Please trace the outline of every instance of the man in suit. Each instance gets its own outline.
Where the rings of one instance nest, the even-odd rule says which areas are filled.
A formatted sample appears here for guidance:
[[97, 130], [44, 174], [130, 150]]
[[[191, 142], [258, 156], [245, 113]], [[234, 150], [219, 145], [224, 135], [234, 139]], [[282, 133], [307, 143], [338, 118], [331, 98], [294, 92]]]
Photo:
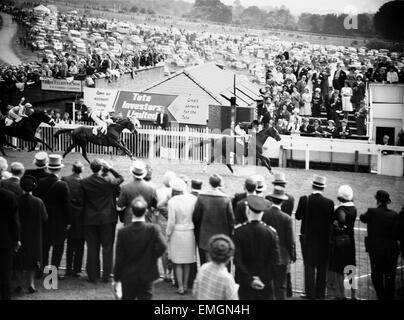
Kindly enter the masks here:
[[234, 235], [235, 251], [234, 261], [235, 267], [235, 280], [240, 286], [238, 291], [240, 300], [273, 300], [273, 295], [272, 282], [275, 276], [274, 271], [280, 263], [280, 253], [278, 236], [276, 230], [261, 221], [264, 211], [268, 208], [267, 203], [264, 198], [256, 195], [251, 195], [246, 198], [248, 208], [247, 215], [249, 221], [241, 225], [236, 227]]
[[273, 192], [268, 197], [272, 203], [271, 208], [264, 211], [262, 221], [276, 230], [279, 238], [280, 256], [280, 263], [276, 268], [274, 282], [275, 296], [277, 300], [285, 300], [287, 292], [287, 272], [290, 267], [290, 263], [296, 261], [296, 253], [292, 219], [289, 215], [282, 211], [281, 207], [284, 201], [289, 200], [285, 193], [285, 189], [279, 186], [275, 186]]
[[245, 192], [235, 194], [235, 195], [232, 201], [232, 205], [234, 209], [235, 220], [235, 224], [241, 224], [247, 221], [246, 211], [245, 206], [245, 198], [250, 195], [255, 195], [256, 193], [256, 185], [257, 187], [256, 181], [251, 178], [253, 177], [250, 177], [245, 180], [244, 184], [244, 188]]
[[[51, 174], [47, 171], [48, 158], [48, 154], [43, 151], [41, 151], [35, 154], [33, 164], [34, 164], [36, 168], [34, 169], [27, 169], [24, 174], [27, 175], [33, 176], [38, 182], [43, 178], [47, 177]], [[34, 191], [34, 194], [36, 194], [36, 191]]]
[[[66, 182], [60, 180], [60, 174], [61, 170], [64, 166], [62, 163], [62, 157], [56, 154], [54, 155], [49, 155], [49, 161], [48, 168], [50, 175], [40, 180], [37, 188], [36, 195], [43, 200], [48, 214], [48, 220], [44, 223], [43, 234], [43, 263], [44, 267], [48, 265], [49, 261], [49, 251], [52, 246], [52, 255], [51, 264], [59, 269], [64, 250], [64, 243], [66, 236], [66, 232], [70, 229], [71, 223], [71, 206], [70, 191]], [[59, 279], [63, 279], [63, 276], [59, 275]]]
[[148, 206], [145, 200], [140, 196], [131, 202], [130, 209], [133, 215], [132, 223], [119, 230], [117, 240], [115, 262], [114, 272], [115, 288], [117, 288], [117, 284], [121, 282], [122, 290], [122, 299], [125, 300], [152, 300], [152, 287], [153, 281], [160, 277], [157, 267], [157, 260], [166, 250], [166, 244], [158, 225], [146, 223], [145, 216]]
[[[88, 247], [86, 269], [89, 282], [96, 282], [100, 277], [100, 247], [102, 247], [103, 265], [103, 271], [102, 282], [107, 283], [112, 270], [113, 248], [117, 218], [116, 208], [113, 199], [117, 186], [123, 182], [124, 178], [116, 171], [104, 159], [95, 159], [90, 163], [90, 167], [93, 173], [92, 175], [80, 181], [83, 195], [84, 237]], [[112, 174], [113, 178], [102, 176], [103, 168]]]
[[377, 204], [377, 208], [369, 208], [366, 213], [360, 216], [360, 220], [367, 225], [367, 229], [368, 235], [365, 241], [366, 250], [369, 254], [371, 266], [371, 276], [372, 282], [379, 300], [394, 300], [395, 288], [395, 280], [397, 265], [397, 260], [399, 253], [399, 246], [398, 241], [400, 237], [399, 232], [399, 215], [394, 211], [387, 207], [391, 202], [389, 194], [383, 190], [378, 190], [375, 196]]
[[[285, 196], [288, 198], [282, 202], [281, 207], [281, 211], [289, 215], [290, 216], [292, 216], [294, 208], [294, 204], [295, 200], [293, 196], [285, 191]], [[283, 172], [279, 172], [274, 174], [274, 179], [272, 183], [274, 187], [278, 186], [284, 188], [285, 190], [287, 182], [285, 174]], [[287, 276], [287, 294], [286, 292], [287, 297], [292, 297], [293, 295], [292, 284], [291, 277], [290, 268], [288, 268], [286, 278]], [[296, 248], [294, 248], [294, 256], [296, 256]], [[265, 198], [271, 201], [269, 196]]]
[[210, 237], [216, 234], [224, 234], [231, 237], [234, 227], [234, 217], [231, 199], [224, 193], [220, 190], [223, 186], [223, 179], [219, 175], [214, 174], [209, 179], [211, 190], [200, 194], [196, 203], [193, 215], [193, 221], [195, 229], [196, 241], [198, 247], [201, 265], [207, 262], [208, 246]]
[[117, 204], [119, 210], [125, 210], [124, 219], [124, 224], [127, 225], [131, 223], [133, 215], [132, 215], [130, 207], [130, 203], [137, 197], [141, 195], [145, 200], [148, 204], [149, 211], [147, 217], [146, 217], [149, 222], [150, 219], [149, 214], [152, 208], [157, 206], [157, 201], [156, 190], [149, 184], [144, 180], [147, 174], [146, 166], [144, 162], [136, 159], [131, 167], [130, 171], [133, 177], [133, 180], [129, 182], [122, 185], [119, 197]]
[[342, 67], [340, 63], [337, 63], [337, 68], [334, 74], [333, 81], [333, 85], [334, 89], [336, 89], [341, 90], [341, 89], [344, 85], [345, 81], [347, 77], [346, 73], [342, 70]]
[[68, 176], [62, 177], [61, 181], [64, 181], [68, 184], [71, 196], [71, 212], [72, 214], [71, 227], [67, 235], [66, 264], [66, 275], [78, 277], [81, 272], [84, 249], [84, 243], [83, 210], [83, 195], [81, 191], [81, 186], [80, 182], [82, 178], [83, 165], [79, 160], [72, 165], [72, 174]]
[[162, 112], [161, 112], [157, 114], [156, 122], [154, 123], [159, 127], [157, 128], [165, 130], [168, 126], [169, 125], [168, 116], [166, 113]]
[[24, 167], [22, 163], [18, 162], [12, 162], [10, 166], [10, 171], [12, 175], [10, 178], [3, 180], [0, 181], [0, 186], [7, 190], [11, 191], [12, 192], [18, 197], [22, 195], [23, 191], [20, 185], [20, 179], [24, 174]]
[[11, 294], [10, 290], [12, 270], [12, 264], [13, 250], [16, 251], [21, 246], [20, 239], [20, 226], [17, 208], [17, 197], [12, 192], [0, 187], [0, 201], [1, 205], [0, 216], [0, 300], [11, 300]]
[[311, 195], [300, 197], [296, 214], [296, 220], [302, 220], [300, 234], [303, 260], [304, 264], [305, 280], [305, 294], [301, 298], [314, 299], [324, 299], [326, 287], [326, 275], [329, 253], [329, 232], [332, 221], [332, 217], [334, 210], [334, 205], [333, 201], [323, 196], [322, 194], [326, 185], [326, 178], [324, 177], [315, 175], [312, 184], [313, 191]]

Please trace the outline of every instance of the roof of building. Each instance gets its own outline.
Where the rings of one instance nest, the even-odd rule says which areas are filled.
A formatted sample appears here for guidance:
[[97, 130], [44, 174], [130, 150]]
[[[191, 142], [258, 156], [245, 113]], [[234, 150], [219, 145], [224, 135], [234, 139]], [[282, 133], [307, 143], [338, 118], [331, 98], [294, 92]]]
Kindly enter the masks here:
[[[147, 92], [180, 95], [194, 95], [199, 96], [207, 94], [210, 98], [209, 104], [214, 105], [230, 105], [230, 98], [234, 96], [234, 78], [235, 74], [229, 70], [225, 70], [221, 68], [214, 63], [208, 63], [198, 66], [187, 68], [180, 72], [174, 74], [161, 81], [150, 85], [144, 88], [143, 92]], [[236, 102], [238, 107], [254, 107], [256, 102], [259, 98], [258, 89], [255, 85], [248, 81], [245, 76], [236, 76]]]

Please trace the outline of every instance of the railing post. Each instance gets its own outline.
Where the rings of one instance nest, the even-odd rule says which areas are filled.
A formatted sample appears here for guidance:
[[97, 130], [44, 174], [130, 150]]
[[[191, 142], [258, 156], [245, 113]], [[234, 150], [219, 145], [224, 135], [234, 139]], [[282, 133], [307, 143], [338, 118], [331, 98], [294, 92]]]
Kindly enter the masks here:
[[149, 159], [153, 159], [154, 157], [154, 149], [155, 139], [155, 135], [151, 133], [149, 135], [149, 156], [148, 154]]
[[[205, 159], [206, 163], [209, 163], [209, 151], [210, 139], [208, 138], [207, 137], [208, 143], [206, 143], [205, 148]], [[209, 130], [207, 126], [205, 129], [206, 136], [209, 132]]]
[[185, 142], [183, 151], [184, 153], [184, 158], [185, 160], [189, 160], [189, 142], [188, 140], [189, 128], [187, 124], [185, 127]]
[[380, 176], [382, 169], [381, 171], [382, 165], [382, 153], [380, 149], [376, 150], [378, 151], [377, 160], [377, 174], [379, 174]]
[[309, 147], [306, 143], [305, 156], [305, 170], [309, 170], [310, 166], [310, 152]]

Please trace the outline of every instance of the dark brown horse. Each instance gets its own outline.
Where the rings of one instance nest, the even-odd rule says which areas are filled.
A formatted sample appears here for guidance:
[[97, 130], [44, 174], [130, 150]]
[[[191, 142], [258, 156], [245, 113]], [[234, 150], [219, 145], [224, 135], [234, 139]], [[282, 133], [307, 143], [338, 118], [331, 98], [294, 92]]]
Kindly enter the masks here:
[[[244, 155], [248, 160], [249, 164], [257, 164], [259, 162], [268, 169], [268, 171], [272, 174], [270, 159], [263, 155], [263, 146], [267, 140], [270, 137], [278, 141], [282, 140], [277, 130], [273, 127], [269, 127], [255, 134], [251, 134], [247, 145], [245, 145], [242, 137], [238, 136], [225, 136], [215, 139], [211, 139], [210, 143], [211, 153], [210, 159], [208, 165], [212, 163], [217, 159], [220, 159], [229, 169], [233, 173], [234, 173], [230, 159], [232, 158], [231, 153], [234, 153], [236, 159]], [[199, 143], [199, 148], [210, 142], [205, 141]]]
[[72, 142], [70, 146], [66, 150], [63, 155], [64, 157], [69, 153], [76, 147], [81, 147], [83, 158], [88, 162], [90, 162], [87, 156], [87, 144], [92, 143], [96, 145], [105, 146], [110, 146], [118, 148], [122, 151], [132, 159], [133, 159], [133, 156], [129, 149], [125, 147], [120, 139], [120, 135], [124, 129], [127, 129], [133, 133], [137, 133], [135, 124], [131, 119], [127, 118], [125, 119], [119, 120], [115, 123], [109, 125], [107, 129], [107, 133], [104, 135], [95, 135], [93, 132], [93, 127], [89, 126], [81, 126], [75, 129], [61, 129], [54, 133], [55, 138], [61, 134], [68, 134], [71, 136]]
[[0, 124], [0, 150], [5, 157], [6, 155], [3, 146], [6, 145], [12, 146], [14, 148], [18, 148], [7, 141], [6, 136], [19, 138], [26, 141], [33, 143], [32, 147], [27, 151], [33, 151], [38, 143], [40, 143], [44, 145], [52, 151], [53, 151], [52, 147], [48, 145], [45, 141], [35, 136], [37, 130], [41, 123], [47, 124], [53, 127], [55, 124], [54, 120], [48, 115], [44, 112], [39, 110], [35, 110], [28, 118], [23, 118], [20, 122], [15, 124], [11, 126], [6, 126], [4, 119], [1, 119]]

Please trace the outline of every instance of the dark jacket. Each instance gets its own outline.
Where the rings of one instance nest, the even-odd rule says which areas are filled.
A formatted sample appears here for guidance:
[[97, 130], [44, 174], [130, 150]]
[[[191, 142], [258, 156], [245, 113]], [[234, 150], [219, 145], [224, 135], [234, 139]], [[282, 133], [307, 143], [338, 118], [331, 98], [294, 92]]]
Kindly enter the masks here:
[[84, 238], [84, 228], [83, 224], [84, 220], [83, 209], [84, 203], [84, 199], [80, 183], [81, 179], [78, 175], [72, 173], [72, 175], [60, 178], [61, 180], [66, 182], [69, 187], [71, 198], [71, 215], [72, 213], [71, 226], [68, 236], [71, 238], [80, 239]]
[[[293, 196], [287, 193], [284, 194], [289, 198], [283, 202], [281, 207], [282, 211], [290, 216], [292, 216], [294, 207], [294, 202], [295, 200]], [[269, 201], [271, 201], [271, 198], [268, 196], [265, 198]]]
[[84, 210], [84, 225], [97, 225], [108, 224], [117, 222], [117, 215], [113, 197], [116, 193], [116, 187], [122, 183], [124, 179], [119, 173], [112, 169], [111, 172], [115, 178], [104, 177], [98, 174], [94, 174], [81, 180], [81, 185], [83, 194]]
[[[323, 265], [327, 263], [329, 252], [329, 240], [330, 228], [334, 211], [334, 205], [333, 201], [325, 197], [322, 194], [317, 193], [307, 196], [300, 197], [296, 214], [296, 220], [302, 220], [300, 233], [304, 236], [304, 243], [302, 250], [305, 264], [311, 265], [312, 266]], [[307, 199], [309, 199], [308, 206], [307, 203]]]
[[44, 202], [48, 215], [48, 219], [44, 225], [44, 241], [48, 241], [54, 245], [63, 243], [65, 239], [65, 232], [67, 225], [71, 225], [71, 208], [70, 191], [66, 182], [62, 181], [55, 175], [51, 174], [51, 175], [40, 180], [35, 194]]
[[10, 177], [10, 178], [3, 180], [0, 181], [0, 187], [2, 187], [7, 190], [12, 192], [18, 197], [22, 195], [23, 193], [23, 191], [20, 185], [19, 180], [18, 178], [14, 177]]
[[[149, 184], [143, 180], [134, 180], [129, 182], [122, 185], [118, 201], [117, 206], [121, 208], [125, 207], [124, 224], [127, 225], [131, 223], [132, 219], [132, 213], [130, 209], [130, 205], [133, 200], [134, 199], [139, 196], [143, 197], [147, 203], [149, 209], [157, 205], [157, 199], [155, 189]], [[148, 217], [145, 218], [148, 219]]]
[[228, 236], [232, 236], [234, 225], [234, 217], [233, 210], [230, 198], [226, 195], [218, 191], [211, 191], [200, 194], [196, 203], [193, 215], [193, 220], [197, 242], [199, 249], [208, 250], [208, 242], [211, 236], [218, 234], [224, 234]]
[[157, 267], [157, 259], [166, 251], [166, 245], [159, 226], [143, 222], [134, 222], [119, 230], [117, 238], [114, 277], [115, 281], [129, 281], [134, 282], [139, 281], [148, 283], [158, 278], [159, 274]]
[[360, 219], [362, 222], [367, 224], [367, 230], [368, 234], [366, 242], [366, 248], [369, 253], [373, 253], [385, 255], [398, 255], [399, 251], [399, 247], [398, 243], [399, 237], [399, 216], [396, 212], [385, 207], [379, 206], [381, 207], [368, 209], [366, 213], [360, 215]]
[[43, 228], [43, 224], [49, 218], [44, 203], [40, 198], [28, 194], [24, 194], [18, 198], [18, 206], [21, 229], [21, 247], [18, 253], [19, 253], [24, 270], [34, 270], [42, 265], [42, 256], [43, 240], [42, 236]]
[[236, 250], [235, 251], [234, 261], [236, 270], [235, 273], [235, 280], [241, 286], [250, 287], [252, 281], [254, 276], [258, 276], [264, 284], [269, 285], [274, 276], [275, 268], [280, 262], [280, 253], [278, 236], [274, 228], [267, 226], [263, 221], [253, 221], [243, 224], [235, 229], [234, 240]]
[[[39, 168], [35, 169], [29, 169], [25, 171], [24, 175], [29, 175], [35, 177], [38, 183], [42, 178], [48, 177], [50, 174], [51, 173], [47, 172], [45, 168]], [[34, 195], [36, 195], [36, 190], [33, 191]]]
[[277, 232], [279, 240], [280, 254], [280, 265], [287, 265], [293, 260], [295, 260], [295, 242], [294, 238], [293, 225], [291, 217], [274, 206], [271, 207], [271, 208], [265, 211], [261, 220], [269, 226], [273, 227]]
[[9, 249], [13, 247], [20, 239], [20, 225], [19, 218], [17, 210], [17, 199], [15, 195], [11, 192], [0, 187], [0, 201], [1, 205], [0, 216], [0, 248], [5, 249]]

